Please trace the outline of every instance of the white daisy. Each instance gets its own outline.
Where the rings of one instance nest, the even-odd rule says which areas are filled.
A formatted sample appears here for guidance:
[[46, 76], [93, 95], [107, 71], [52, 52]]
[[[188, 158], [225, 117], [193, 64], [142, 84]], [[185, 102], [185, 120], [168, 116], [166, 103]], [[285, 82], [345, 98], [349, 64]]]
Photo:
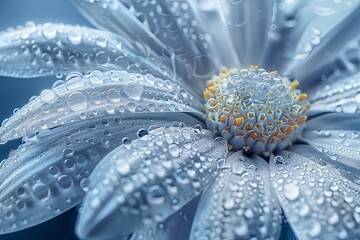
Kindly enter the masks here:
[[360, 149], [359, 126], [360, 82], [358, 72], [360, 66], [358, 25], [360, 21], [359, 1], [271, 0], [236, 1], [170, 0], [135, 1], [123, 0], [74, 0], [75, 4], [88, 20], [100, 29], [51, 23], [37, 25], [31, 22], [22, 27], [0, 33], [0, 75], [15, 77], [31, 77], [67, 74], [65, 80], [57, 80], [51, 89], [44, 90], [2, 123], [0, 130], [0, 143], [23, 137], [24, 143], [10, 153], [9, 158], [0, 163], [0, 234], [12, 233], [42, 223], [81, 203], [75, 230], [80, 239], [200, 239], [279, 239], [285, 217], [297, 239], [360, 239]]

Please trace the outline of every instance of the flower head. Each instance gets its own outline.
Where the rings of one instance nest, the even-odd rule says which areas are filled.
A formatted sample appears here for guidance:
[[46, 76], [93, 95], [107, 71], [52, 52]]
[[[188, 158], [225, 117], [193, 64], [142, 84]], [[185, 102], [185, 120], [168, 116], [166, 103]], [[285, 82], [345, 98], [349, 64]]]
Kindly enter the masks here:
[[33, 77], [66, 74], [64, 80], [57, 80], [51, 89], [45, 89], [1, 124], [0, 143], [23, 137], [23, 143], [0, 163], [0, 234], [7, 234], [40, 224], [80, 204], [75, 230], [78, 237], [86, 239], [255, 239], [279, 239], [286, 218], [294, 235], [300, 239], [358, 239], [360, 234], [359, 159], [360, 88], [358, 46], [359, 32], [355, 28], [360, 20], [359, 2], [325, 1], [186, 1], [73, 0], [75, 4], [89, 21], [102, 30], [54, 23], [37, 24], [30, 22], [21, 27], [0, 33], [0, 74], [15, 77]]

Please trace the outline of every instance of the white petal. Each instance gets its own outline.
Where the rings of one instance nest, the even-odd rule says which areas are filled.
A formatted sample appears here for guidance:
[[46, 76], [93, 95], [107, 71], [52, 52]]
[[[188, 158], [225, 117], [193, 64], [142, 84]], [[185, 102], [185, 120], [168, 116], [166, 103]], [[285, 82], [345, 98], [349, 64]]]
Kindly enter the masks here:
[[[253, 1], [222, 1], [221, 5], [222, 9], [223, 19], [225, 21], [224, 25], [228, 28], [228, 31], [241, 63], [244, 66], [255, 64], [267, 67], [262, 64], [262, 60], [264, 56], [264, 51], [268, 41], [267, 32], [270, 28], [273, 11], [273, 1], [251, 0]], [[226, 46], [218, 46], [222, 48], [226, 48]]]
[[[334, 1], [325, 1], [333, 14], [328, 15], [330, 17], [321, 17], [324, 19], [317, 23], [313, 23], [317, 33], [312, 35], [319, 40], [314, 39], [317, 42], [322, 42], [316, 46], [313, 44], [307, 47], [305, 46], [304, 50], [308, 49], [310, 50], [302, 61], [293, 64], [290, 68], [295, 77], [306, 84], [307, 87], [312, 87], [315, 81], [319, 81], [321, 76], [328, 77], [332, 75], [329, 79], [330, 81], [333, 77], [337, 78], [358, 72], [360, 68], [359, 47], [357, 43], [360, 37], [359, 31], [354, 31], [358, 26], [358, 22], [360, 22], [360, 14], [359, 1], [355, 1], [349, 2], [343, 1], [339, 4], [334, 3]], [[312, 41], [310, 37], [310, 42]]]
[[58, 73], [68, 73], [76, 70], [83, 72], [94, 69], [123, 69], [132, 72], [151, 73], [157, 76], [173, 76], [169, 67], [172, 64], [165, 62], [149, 50], [140, 45], [133, 44], [120, 37], [110, 33], [84, 27], [59, 24], [47, 23], [43, 25], [31, 24], [18, 29], [0, 33], [0, 75], [16, 77], [34, 77], [39, 76], [54, 75]]
[[178, 211], [165, 220], [164, 222], [160, 223], [156, 223], [147, 227], [145, 227], [141, 230], [137, 231], [132, 234], [132, 238], [129, 240], [154, 240], [189, 239], [189, 235], [191, 227], [196, 210], [199, 201], [199, 197], [195, 198], [195, 199], [188, 203]]
[[5, 142], [8, 140], [25, 136], [26, 134], [39, 132], [39, 131], [76, 121], [94, 118], [101, 116], [115, 115], [122, 116], [130, 113], [169, 112], [189, 112], [198, 113], [199, 117], [203, 114], [194, 108], [202, 109], [202, 104], [195, 99], [190, 93], [179, 85], [169, 80], [164, 80], [156, 78], [149, 74], [145, 75], [128, 73], [124, 71], [112, 71], [106, 72], [94, 71], [84, 76], [78, 73], [73, 73], [68, 75], [64, 82], [57, 82], [55, 87], [43, 91], [38, 97], [32, 98], [30, 102], [19, 110], [9, 119], [4, 121], [0, 129], [1, 142]]
[[158, 124], [164, 125], [182, 117], [180, 113], [169, 116], [162, 114], [154, 115], [146, 114], [125, 115], [124, 118], [116, 117], [99, 118], [63, 126], [50, 130], [43, 131], [36, 136], [25, 138], [26, 142], [19, 146], [17, 150], [11, 152], [9, 158], [0, 162], [0, 234], [3, 234], [16, 231], [36, 225], [48, 220], [68, 210], [80, 202], [87, 187], [87, 177], [97, 163], [108, 153], [122, 143], [122, 139], [126, 142], [138, 137], [137, 132], [142, 135], [151, 125]]
[[[172, 52], [175, 53], [177, 59], [184, 63], [177, 66], [177, 73], [186, 79], [199, 86], [200, 81], [194, 81], [194, 79], [201, 79], [206, 80], [210, 79], [213, 72], [213, 67], [212, 60], [208, 54], [208, 45], [206, 42], [205, 36], [187, 1], [149, 1], [143, 2], [114, 0], [116, 1], [103, 1], [75, 0], [76, 4], [85, 14], [85, 16], [98, 25], [125, 34], [130, 41], [137, 40], [141, 43], [155, 49], [159, 55], [168, 60]], [[104, 26], [110, 23], [110, 27]], [[162, 48], [166, 45], [166, 49]], [[181, 69], [184, 65], [186, 67]]]
[[357, 184], [360, 184], [360, 169], [357, 169], [349, 166], [344, 163], [341, 158], [335, 159], [332, 158], [327, 155], [323, 154], [313, 147], [309, 145], [305, 145], [297, 144], [293, 146], [288, 150], [297, 153], [309, 159], [325, 161], [335, 167], [339, 172], [339, 173], [347, 179]]
[[226, 26], [226, 24], [223, 20], [223, 14], [221, 6], [219, 1], [209, 0], [188, 0], [189, 3], [194, 13], [195, 17], [198, 16], [205, 30], [209, 35], [210, 41], [208, 41], [210, 50], [214, 58], [213, 60], [218, 70], [219, 69], [225, 66], [229, 68], [234, 68], [240, 65], [239, 57], [236, 52], [234, 46], [233, 42], [230, 37], [229, 30]]
[[281, 210], [269, 180], [269, 165], [257, 155], [250, 158], [243, 156], [241, 152], [236, 152], [227, 159], [222, 171], [215, 181], [205, 192], [200, 201], [193, 225], [190, 239], [226, 239], [230, 240], [241, 239], [266, 239], [271, 238], [278, 239], [281, 231]]
[[280, 151], [279, 155], [270, 159], [271, 178], [276, 192], [284, 212], [292, 228], [299, 239], [356, 239], [360, 234], [360, 200], [359, 187], [340, 175], [335, 168], [321, 161], [311, 160], [292, 152], [286, 151]]
[[336, 81], [329, 84], [323, 84], [317, 87], [315, 92], [311, 94], [309, 99], [311, 102], [311, 109], [315, 111], [330, 112], [336, 112], [353, 113], [360, 112], [360, 74], [356, 74]]
[[314, 117], [307, 122], [306, 125], [305, 131], [310, 130], [343, 130], [356, 131], [360, 131], [360, 114], [335, 113], [330, 113]]
[[306, 142], [311, 145], [324, 154], [336, 161], [338, 161], [348, 166], [358, 169], [360, 169], [360, 140], [359, 131], [330, 130], [318, 130], [316, 131], [304, 131], [302, 135], [302, 140]]
[[213, 139], [212, 133], [207, 130], [199, 131], [193, 128], [171, 127], [156, 129], [143, 138], [133, 141], [130, 145], [117, 148], [103, 159], [90, 176], [90, 191], [86, 194], [76, 228], [77, 233], [80, 237], [90, 239], [101, 239], [129, 234], [145, 225], [163, 221], [192, 199], [199, 195], [204, 188], [211, 182], [218, 172], [216, 161], [225, 158], [227, 151], [227, 145], [224, 139]]

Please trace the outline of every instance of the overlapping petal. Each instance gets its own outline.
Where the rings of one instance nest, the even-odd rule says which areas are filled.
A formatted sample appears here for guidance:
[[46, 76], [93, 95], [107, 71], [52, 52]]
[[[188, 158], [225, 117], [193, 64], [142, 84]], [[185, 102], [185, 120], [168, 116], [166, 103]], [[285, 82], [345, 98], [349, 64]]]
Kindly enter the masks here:
[[310, 145], [299, 144], [291, 147], [289, 150], [290, 151], [297, 153], [309, 159], [317, 159], [323, 161], [325, 161], [335, 167], [342, 176], [351, 181], [357, 184], [360, 184], [360, 169], [348, 166], [346, 163], [346, 158], [344, 163], [341, 158], [331, 158], [330, 156], [326, 155]]
[[318, 159], [309, 159], [298, 154], [287, 151], [281, 151], [277, 157], [272, 156], [270, 161], [271, 177], [274, 187], [284, 212], [292, 228], [299, 239], [356, 239], [360, 233], [360, 210], [359, 206], [360, 202], [359, 189], [358, 185], [341, 176], [335, 168]]
[[122, 143], [126, 143], [146, 133], [148, 128], [153, 125], [163, 125], [181, 118], [190, 124], [197, 124], [197, 120], [183, 114], [167, 115], [162, 113], [157, 115], [145, 114], [130, 114], [123, 117], [113, 117], [99, 118], [63, 126], [50, 130], [43, 131], [37, 135], [25, 138], [25, 143], [19, 146], [17, 150], [11, 152], [9, 158], [0, 163], [0, 220], [1, 224], [0, 234], [9, 233], [33, 226], [50, 219], [78, 204], [83, 196], [83, 192], [87, 187], [87, 177], [98, 162], [108, 153]]
[[[213, 72], [213, 64], [208, 51], [209, 47], [207, 41], [200, 25], [193, 13], [190, 5], [185, 0], [177, 1], [168, 1], [164, 0], [152, 1], [133, 1], [121, 0], [111, 1], [105, 0], [101, 1], [75, 0], [76, 4], [90, 21], [103, 28], [114, 30], [123, 34], [131, 41], [136, 40], [154, 49], [161, 56], [165, 59], [171, 61], [171, 53], [175, 53], [176, 60], [180, 60], [182, 64], [176, 64], [178, 74], [192, 82], [193, 86], [201, 86], [200, 81], [194, 81], [194, 79], [208, 80]], [[125, 17], [126, 21], [122, 18]]]
[[192, 199], [199, 195], [204, 188], [211, 182], [218, 173], [217, 162], [224, 161], [227, 151], [226, 141], [222, 139], [215, 139], [212, 133], [207, 130], [200, 131], [192, 128], [182, 127], [172, 127], [168, 128], [160, 128], [150, 132], [146, 137], [133, 141], [130, 145], [119, 147], [104, 158], [93, 172], [90, 178], [90, 189], [85, 198], [77, 224], [76, 231], [80, 237], [90, 239], [101, 239], [126, 235], [147, 225], [163, 221]]
[[269, 166], [264, 160], [257, 156], [246, 157], [240, 152], [236, 152], [220, 165], [223, 169], [212, 185], [207, 189], [200, 200], [195, 219], [193, 225], [190, 239], [250, 239], [254, 238], [258, 239], [279, 238], [282, 223], [281, 210], [269, 180]]
[[266, 47], [268, 39], [267, 33], [270, 28], [272, 18], [274, 1], [268, 1], [254, 0], [252, 1], [223, 1], [219, 4], [221, 9], [224, 23], [224, 27], [228, 29], [230, 38], [242, 65], [247, 66], [253, 64], [257, 64], [265, 67], [267, 66], [262, 64], [262, 60], [264, 57], [264, 50]]
[[312, 111], [333, 112], [355, 113], [360, 112], [360, 77], [358, 73], [354, 75], [350, 76], [343, 79], [340, 79], [329, 84], [324, 84], [318, 87], [316, 91], [312, 94], [309, 100], [312, 102], [311, 107]]
[[141, 230], [134, 232], [130, 240], [158, 240], [181, 239], [189, 239], [190, 229], [191, 231], [191, 227], [197, 206], [198, 208], [199, 197], [198, 197], [188, 203], [178, 211], [165, 220], [164, 222], [160, 223], [155, 223], [149, 226], [145, 227]]
[[5, 76], [20, 77], [34, 77], [68, 73], [76, 70], [84, 73], [89, 70], [98, 69], [115, 69], [144, 74], [149, 73], [159, 77], [170, 76], [174, 76], [170, 69], [171, 64], [164, 61], [152, 51], [139, 43], [135, 44], [109, 32], [105, 32], [85, 27], [48, 23], [41, 25], [37, 25], [30, 23], [24, 27], [10, 30], [0, 33], [0, 74]]
[[[319, 43], [312, 51], [312, 52], [298, 63], [293, 65], [290, 69], [296, 78], [303, 82], [305, 87], [311, 87], [314, 82], [323, 79], [327, 79], [331, 80], [358, 72], [360, 68], [359, 49], [359, 40], [360, 36], [358, 31], [354, 31], [357, 27], [358, 23], [360, 20], [360, 10], [359, 1], [353, 1], [347, 6], [348, 10], [344, 10], [349, 14], [333, 18], [336, 24], [331, 28], [327, 27], [326, 28], [330, 29], [322, 38], [320, 29], [317, 29]], [[341, 2], [342, 6], [348, 4], [347, 2]], [[339, 8], [333, 8], [333, 11], [337, 12]], [[323, 25], [325, 26], [329, 24], [329, 22], [324, 22]]]
[[358, 169], [360, 169], [360, 136], [360, 132], [358, 131], [329, 130], [319, 130], [315, 131], [305, 131], [302, 135], [302, 139], [306, 142], [313, 146], [321, 152], [335, 160], [336, 160], [348, 166]]
[[202, 109], [202, 106], [192, 95], [179, 85], [169, 80], [163, 80], [150, 75], [133, 74], [125, 71], [115, 71], [102, 72], [97, 70], [83, 76], [81, 73], [73, 73], [68, 75], [65, 81], [56, 82], [53, 88], [45, 90], [38, 97], [32, 98], [30, 102], [16, 112], [8, 120], [4, 121], [0, 129], [1, 142], [25, 136], [27, 134], [33, 134], [42, 130], [77, 121], [95, 118], [99, 116], [120, 115], [120, 116], [136, 112], [140, 113], [161, 112], [191, 112], [196, 113], [201, 116], [201, 112], [195, 109]]

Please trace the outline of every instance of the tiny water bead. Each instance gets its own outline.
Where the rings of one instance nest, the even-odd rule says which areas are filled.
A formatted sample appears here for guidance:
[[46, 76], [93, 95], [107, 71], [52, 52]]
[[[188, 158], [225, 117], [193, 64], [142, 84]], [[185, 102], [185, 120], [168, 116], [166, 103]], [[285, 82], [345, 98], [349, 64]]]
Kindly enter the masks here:
[[246, 69], [236, 69], [229, 71], [223, 68], [219, 76], [215, 76], [207, 82], [207, 87], [204, 92], [205, 103], [204, 106], [206, 114], [206, 124], [209, 129], [219, 134], [227, 140], [229, 145], [230, 150], [240, 150], [249, 151], [267, 156], [275, 150], [283, 149], [292, 143], [301, 133], [307, 119], [306, 113], [310, 106], [307, 96], [308, 95], [295, 88], [299, 85], [298, 81], [291, 82], [286, 78], [281, 78], [277, 71], [269, 72], [256, 66], [251, 66]]

